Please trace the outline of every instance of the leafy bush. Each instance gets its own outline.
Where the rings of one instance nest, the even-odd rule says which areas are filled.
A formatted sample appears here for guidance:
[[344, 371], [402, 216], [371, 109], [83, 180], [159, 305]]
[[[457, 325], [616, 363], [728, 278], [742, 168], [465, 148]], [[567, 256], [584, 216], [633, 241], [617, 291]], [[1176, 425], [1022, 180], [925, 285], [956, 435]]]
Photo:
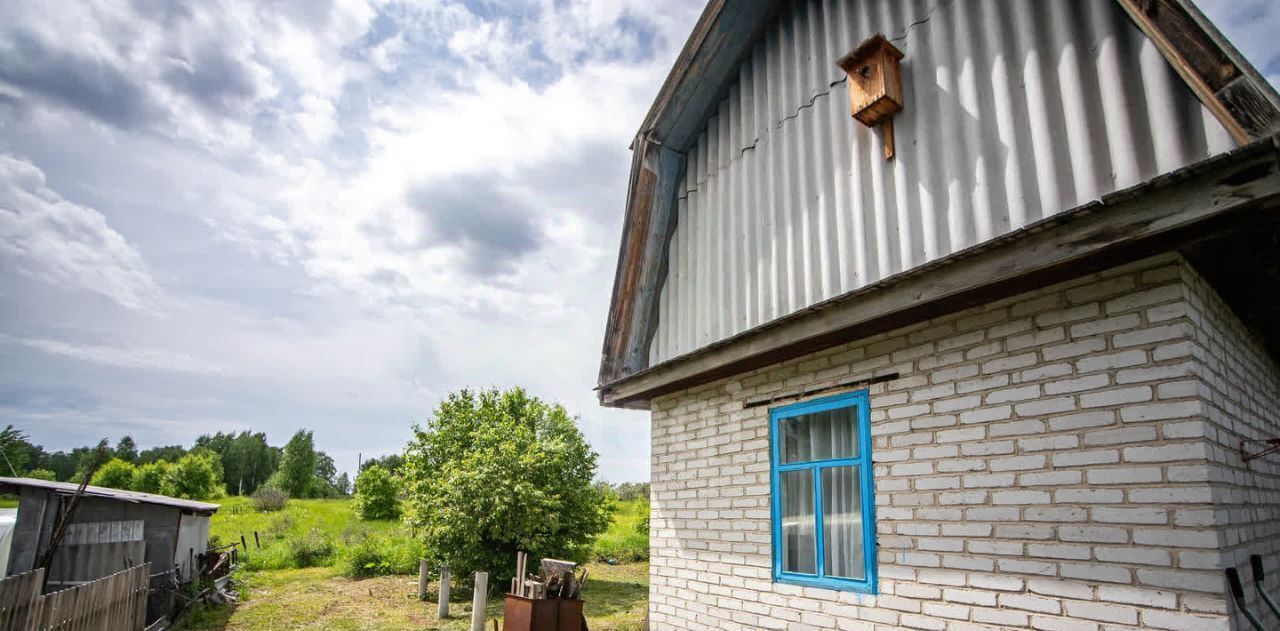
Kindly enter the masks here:
[[191, 452], [172, 464], [164, 478], [162, 493], [174, 497], [192, 499], [202, 499], [216, 497], [221, 490], [221, 482], [219, 478], [221, 467], [216, 455], [208, 452]]
[[38, 480], [51, 481], [56, 481], [56, 474], [52, 470], [40, 468], [42, 469], [36, 469], [29, 471], [25, 474], [25, 477]]
[[361, 535], [357, 541], [349, 544], [339, 557], [338, 568], [343, 575], [352, 578], [360, 578], [383, 575], [400, 575], [417, 573], [419, 559], [427, 557], [426, 549], [422, 542], [414, 538]]
[[98, 468], [91, 480], [91, 484], [95, 486], [127, 490], [131, 488], [135, 469], [134, 465], [130, 463], [117, 458], [113, 458]]
[[400, 511], [398, 496], [400, 489], [399, 481], [387, 470], [377, 465], [362, 470], [356, 478], [353, 505], [357, 517], [362, 520], [381, 520], [398, 518]]
[[289, 499], [289, 494], [285, 491], [281, 489], [273, 487], [261, 487], [252, 496], [252, 500], [254, 508], [261, 512], [273, 512], [283, 510], [286, 506]]
[[143, 464], [136, 467], [133, 476], [130, 488], [135, 491], [149, 493], [162, 493], [165, 481], [171, 467], [170, 463], [161, 460], [151, 463]]
[[491, 571], [494, 584], [502, 585], [512, 576], [512, 559], [516, 550], [527, 550], [534, 559], [549, 557], [580, 561], [588, 558], [594, 538], [608, 527], [613, 504], [608, 494], [592, 485], [598, 459], [562, 406], [547, 404], [517, 388], [504, 392], [489, 390], [475, 393], [465, 390], [449, 395], [439, 406], [425, 428], [415, 426], [402, 470], [407, 492], [406, 522], [421, 532], [434, 562], [448, 563], [459, 577], [477, 570]]
[[328, 565], [331, 561], [335, 549], [333, 541], [318, 529], [313, 529], [306, 534], [287, 540], [288, 555], [294, 567], [303, 568]]

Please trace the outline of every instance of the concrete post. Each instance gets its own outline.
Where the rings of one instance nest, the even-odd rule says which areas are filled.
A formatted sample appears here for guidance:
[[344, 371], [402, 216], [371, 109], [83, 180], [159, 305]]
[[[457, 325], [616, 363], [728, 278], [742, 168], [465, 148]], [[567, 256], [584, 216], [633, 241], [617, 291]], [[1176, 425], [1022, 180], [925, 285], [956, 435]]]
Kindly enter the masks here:
[[471, 624], [471, 631], [484, 631], [484, 624], [486, 615], [487, 601], [487, 584], [488, 574], [485, 572], [477, 572], [475, 577]]
[[420, 601], [425, 600], [427, 596], [428, 578], [428, 564], [426, 559], [420, 559], [419, 564], [418, 589], [418, 597]]
[[438, 592], [438, 619], [445, 619], [449, 617], [448, 609], [450, 585], [450, 571], [448, 565], [444, 565], [441, 569], [440, 582]]

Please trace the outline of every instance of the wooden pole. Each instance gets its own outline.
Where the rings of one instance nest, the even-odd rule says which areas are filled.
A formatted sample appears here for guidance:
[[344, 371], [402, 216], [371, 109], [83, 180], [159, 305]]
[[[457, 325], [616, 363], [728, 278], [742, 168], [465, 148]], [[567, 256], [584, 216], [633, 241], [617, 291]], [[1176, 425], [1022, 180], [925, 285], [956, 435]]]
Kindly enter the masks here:
[[257, 549], [261, 548], [259, 535], [257, 530], [253, 531], [255, 540], [255, 545]]
[[247, 544], [245, 536], [241, 533], [240, 538], [240, 539], [242, 546], [243, 549], [247, 550]]
[[448, 565], [444, 565], [441, 569], [440, 583], [438, 590], [438, 619], [445, 619], [449, 617], [448, 609], [450, 586], [450, 570]]
[[427, 596], [428, 578], [428, 564], [426, 559], [420, 559], [419, 564], [418, 589], [418, 597], [420, 601], [425, 600]]
[[484, 624], [486, 615], [487, 599], [487, 584], [488, 574], [485, 572], [477, 572], [475, 577], [472, 610], [471, 625], [471, 631], [484, 631]]

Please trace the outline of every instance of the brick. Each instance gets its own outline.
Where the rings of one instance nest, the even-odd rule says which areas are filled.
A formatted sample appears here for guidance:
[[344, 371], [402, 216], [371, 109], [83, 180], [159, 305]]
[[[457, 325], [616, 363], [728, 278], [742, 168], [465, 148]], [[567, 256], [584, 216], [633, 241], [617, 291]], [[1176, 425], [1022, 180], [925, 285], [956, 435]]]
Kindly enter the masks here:
[[964, 412], [960, 413], [960, 422], [966, 424], [991, 422], [989, 421], [1008, 419], [1012, 414], [1012, 407], [1008, 405], [997, 406]]
[[1121, 352], [1102, 355], [1088, 356], [1076, 361], [1077, 371], [1083, 374], [1103, 370], [1109, 370], [1140, 365], [1148, 362], [1146, 351], [1138, 350], [1131, 350]]
[[1148, 508], [1102, 507], [1096, 507], [1091, 509], [1092, 518], [1096, 521], [1106, 523], [1151, 524], [1163, 524], [1168, 523], [1168, 511], [1164, 509]]
[[1080, 404], [1083, 408], [1116, 406], [1131, 403], [1148, 401], [1152, 399], [1153, 395], [1152, 389], [1148, 386], [1131, 387], [1083, 394], [1080, 398]]
[[1046, 462], [1046, 457], [1043, 455], [1032, 455], [1028, 456], [1019, 456], [993, 459], [989, 464], [990, 470], [994, 472], [999, 471], [1012, 471], [1043, 468]]
[[1126, 586], [1100, 585], [1097, 590], [1099, 600], [1110, 602], [1127, 604], [1158, 608], [1169, 609], [1176, 608], [1177, 598], [1174, 593], [1166, 591], [1146, 589]]
[[1003, 593], [998, 596], [999, 606], [1015, 609], [1059, 615], [1062, 608], [1059, 600], [1024, 594]]
[[1092, 411], [1053, 417], [1049, 421], [1049, 426], [1052, 431], [1066, 431], [1085, 428], [1111, 425], [1116, 422], [1116, 412], [1109, 410], [1094, 410]]
[[1084, 437], [1084, 444], [1088, 446], [1111, 445], [1127, 443], [1145, 442], [1154, 441], [1156, 437], [1155, 427], [1150, 426], [1137, 426], [1119, 429], [1088, 432]]
[[1198, 443], [1183, 443], [1179, 444], [1137, 447], [1126, 447], [1123, 451], [1124, 461], [1129, 462], [1167, 462], [1174, 461], [1204, 459], [1206, 456], [1203, 445]]
[[1164, 478], [1161, 469], [1157, 467], [1129, 467], [1115, 468], [1098, 468], [1087, 470], [1087, 476], [1089, 484], [1135, 484], [1159, 482]]
[[1199, 416], [1203, 413], [1201, 405], [1198, 401], [1184, 401], [1182, 402], [1159, 403], [1137, 406], [1133, 406], [1121, 409], [1121, 418], [1123, 422], [1138, 422], [1184, 418]]
[[1045, 393], [1051, 395], [1091, 390], [1108, 386], [1111, 380], [1108, 374], [1094, 374], [1082, 377], [1060, 380], [1045, 384], [1044, 389]]
[[1036, 398], [1040, 396], [1040, 386], [1036, 385], [1028, 385], [992, 391], [986, 395], [986, 400], [988, 404], [993, 404], [1026, 400]]
[[1120, 459], [1120, 452], [1116, 450], [1105, 450], [1077, 451], [1060, 452], [1053, 454], [1053, 463], [1055, 467], [1062, 467], [1117, 463]]
[[1134, 346], [1146, 345], [1190, 336], [1190, 331], [1187, 326], [1181, 323], [1177, 323], [1122, 333], [1118, 333], [1112, 336], [1112, 344], [1116, 349]]
[[1066, 605], [1066, 615], [1092, 620], [1122, 624], [1135, 625], [1138, 621], [1138, 611], [1131, 607], [1092, 602], [1078, 602], [1068, 601]]
[[1228, 619], [1221, 617], [1204, 617], [1178, 612], [1152, 610], [1142, 611], [1141, 617], [1144, 628], [1168, 631], [1227, 631], [1231, 628]]
[[1074, 397], [1059, 397], [1055, 398], [1043, 398], [1023, 403], [1018, 403], [1013, 407], [1016, 414], [1023, 417], [1049, 415], [1074, 410], [1076, 406]]
[[1090, 338], [1053, 346], [1048, 346], [1040, 351], [1045, 361], [1053, 361], [1101, 352], [1107, 348], [1106, 340], [1100, 338]]

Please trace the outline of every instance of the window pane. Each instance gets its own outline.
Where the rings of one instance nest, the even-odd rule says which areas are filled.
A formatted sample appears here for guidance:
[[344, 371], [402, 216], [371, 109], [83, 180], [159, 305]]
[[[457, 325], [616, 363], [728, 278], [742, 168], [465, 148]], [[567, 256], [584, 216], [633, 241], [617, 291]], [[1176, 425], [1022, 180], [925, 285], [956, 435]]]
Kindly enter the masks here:
[[824, 574], [830, 576], [860, 579], [865, 579], [863, 535], [863, 525], [858, 470], [856, 466], [825, 467], [820, 471], [823, 513]]
[[856, 408], [852, 406], [788, 418], [779, 422], [779, 431], [781, 435], [781, 462], [786, 463], [857, 457]]
[[781, 519], [780, 537], [781, 553], [781, 566], [783, 571], [810, 574], [816, 574], [816, 550], [814, 504], [813, 475], [811, 470], [784, 471], [779, 474]]

